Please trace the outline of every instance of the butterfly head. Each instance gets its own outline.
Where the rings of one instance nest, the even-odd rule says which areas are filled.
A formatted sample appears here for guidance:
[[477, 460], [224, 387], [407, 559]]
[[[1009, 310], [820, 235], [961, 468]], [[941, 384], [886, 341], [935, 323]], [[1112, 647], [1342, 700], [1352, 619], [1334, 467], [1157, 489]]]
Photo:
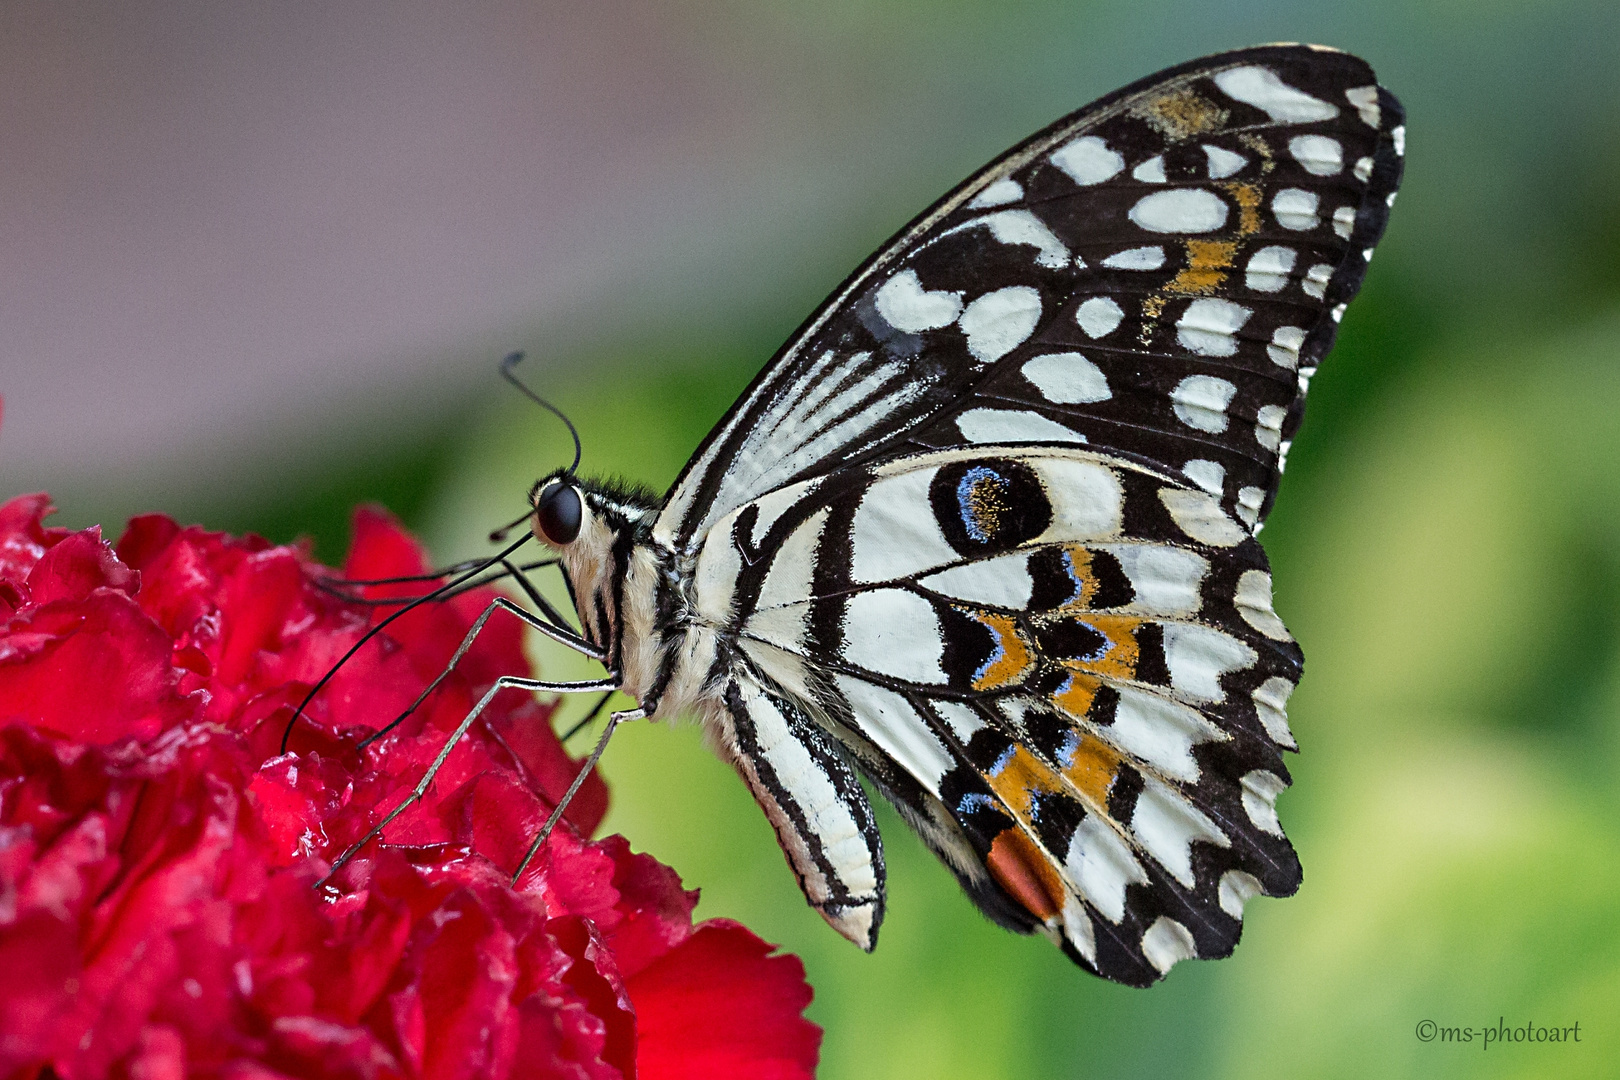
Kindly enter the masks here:
[[533, 530], [537, 538], [558, 549], [566, 548], [577, 540], [585, 523], [586, 510], [584, 497], [571, 476], [563, 475], [537, 485], [531, 493], [533, 509]]
[[656, 514], [657, 499], [648, 492], [607, 482], [581, 479], [568, 470], [559, 470], [539, 480], [530, 491], [531, 529], [537, 539], [560, 555], [561, 566], [588, 636], [597, 644], [611, 647], [617, 639], [620, 621], [617, 609], [619, 589], [633, 554]]

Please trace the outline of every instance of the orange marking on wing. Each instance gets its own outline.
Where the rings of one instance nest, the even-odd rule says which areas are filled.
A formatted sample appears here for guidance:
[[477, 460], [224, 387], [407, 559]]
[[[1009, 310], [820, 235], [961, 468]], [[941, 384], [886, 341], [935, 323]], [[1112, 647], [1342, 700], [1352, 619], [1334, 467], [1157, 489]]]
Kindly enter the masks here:
[[1262, 199], [1261, 189], [1256, 184], [1240, 182], [1228, 182], [1218, 185], [1229, 193], [1240, 208], [1239, 236], [1249, 236], [1259, 231], [1260, 227], [1259, 209]]
[[1059, 608], [1076, 610], [1089, 609], [1098, 587], [1097, 579], [1091, 565], [1092, 553], [1089, 549], [1079, 545], [1066, 545], [1064, 551], [1072, 576], [1078, 583], [1078, 592]]
[[1106, 809], [1109, 789], [1116, 776], [1122, 759], [1120, 754], [1105, 742], [1089, 734], [1083, 734], [1068, 766], [1063, 770], [1063, 774], [1096, 808]]
[[1251, 133], [1238, 135], [1240, 143], [1256, 152], [1261, 157], [1261, 175], [1265, 176], [1271, 172], [1275, 166], [1272, 151], [1268, 144], [1261, 138]]
[[997, 637], [997, 654], [975, 678], [972, 685], [975, 690], [984, 691], [1000, 689], [1020, 682], [1033, 667], [1033, 653], [1018, 631], [1015, 620], [1008, 616], [962, 608], [958, 608], [991, 630]]
[[992, 790], [1016, 817], [1027, 822], [1031, 820], [1034, 796], [1039, 793], [1060, 791], [1063, 787], [1056, 773], [1021, 745], [1014, 745], [1004, 765], [996, 772], [985, 777]]
[[1067, 680], [1052, 696], [1053, 702], [1067, 714], [1077, 719], [1084, 719], [1089, 711], [1101, 682], [1097, 677], [1082, 673], [1072, 673]]
[[1085, 671], [1120, 679], [1132, 679], [1135, 675], [1135, 668], [1139, 658], [1139, 648], [1134, 635], [1136, 631], [1145, 621], [1142, 617], [1100, 614], [1088, 614], [1083, 617], [1070, 616], [1101, 634], [1108, 640], [1108, 649], [1102, 657], [1089, 661], [1066, 659], [1060, 661], [1063, 666], [1073, 671]]
[[1188, 87], [1181, 87], [1131, 107], [1131, 113], [1146, 122], [1170, 140], [1179, 141], [1198, 135], [1219, 130], [1225, 125], [1230, 113]]
[[1142, 300], [1143, 322], [1138, 336], [1141, 344], [1145, 345], [1149, 344], [1158, 325], [1158, 321], [1164, 310], [1167, 303], [1166, 297], [1160, 295], [1151, 295]]
[[1008, 828], [994, 838], [986, 863], [991, 875], [1021, 906], [1043, 921], [1054, 917], [1063, 907], [1065, 894], [1056, 870], [1036, 846], [1019, 828]]
[[1213, 292], [1226, 277], [1226, 271], [1231, 268], [1239, 245], [1236, 241], [1185, 240], [1189, 263], [1164, 288], [1164, 292], [1174, 295], [1206, 295]]

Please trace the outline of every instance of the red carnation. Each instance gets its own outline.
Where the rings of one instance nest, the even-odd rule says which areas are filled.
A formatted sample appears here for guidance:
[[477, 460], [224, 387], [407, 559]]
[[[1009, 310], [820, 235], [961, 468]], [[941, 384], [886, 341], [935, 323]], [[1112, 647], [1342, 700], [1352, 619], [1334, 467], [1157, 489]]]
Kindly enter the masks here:
[[[157, 515], [135, 519], [113, 549], [94, 528], [77, 533], [43, 526], [49, 499], [35, 494], [0, 506], [0, 972], [0, 1077], [274, 1077], [795, 1078], [813, 1075], [821, 1032], [800, 1015], [812, 996], [799, 963], [728, 920], [692, 925], [694, 899], [672, 871], [617, 837], [589, 840], [606, 809], [606, 788], [592, 776], [515, 890], [509, 875], [578, 768], [549, 729], [549, 709], [521, 691], [504, 691], [456, 749], [425, 799], [318, 890], [332, 860], [403, 798], [479, 695], [500, 675], [527, 672], [516, 621], [495, 618], [455, 673], [399, 728], [361, 751], [359, 742], [402, 711], [441, 668], [493, 594], [481, 590], [410, 612], [357, 652], [298, 721], [288, 754], [279, 754], [280, 735], [309, 688], [393, 606], [365, 606], [324, 591], [304, 550], [185, 528]], [[384, 515], [361, 511], [345, 577], [374, 578], [423, 572], [419, 547]]]

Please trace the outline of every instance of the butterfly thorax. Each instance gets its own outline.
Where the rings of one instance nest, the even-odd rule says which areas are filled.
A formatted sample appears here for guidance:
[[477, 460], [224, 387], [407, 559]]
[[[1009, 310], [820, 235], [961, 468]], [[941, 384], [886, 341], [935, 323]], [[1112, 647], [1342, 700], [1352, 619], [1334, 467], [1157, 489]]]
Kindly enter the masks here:
[[[695, 704], [708, 664], [701, 671], [680, 663], [685, 638], [694, 630], [706, 638], [694, 625], [690, 566], [652, 538], [652, 523], [659, 510], [659, 500], [649, 492], [602, 481], [571, 481], [583, 504], [576, 538], [566, 543], [554, 543], [536, 523], [535, 536], [557, 553], [585, 638], [606, 652], [606, 665], [620, 677], [622, 689], [655, 719], [665, 719]], [[536, 484], [537, 494], [559, 476]]]

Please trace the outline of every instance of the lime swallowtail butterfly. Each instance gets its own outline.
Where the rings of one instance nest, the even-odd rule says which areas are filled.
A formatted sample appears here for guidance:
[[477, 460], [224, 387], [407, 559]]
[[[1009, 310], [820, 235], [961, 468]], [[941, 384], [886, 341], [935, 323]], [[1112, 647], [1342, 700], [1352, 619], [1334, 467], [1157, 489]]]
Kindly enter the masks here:
[[1302, 871], [1275, 811], [1295, 743], [1284, 714], [1303, 656], [1273, 609], [1268, 559], [1255, 537], [1270, 509], [1311, 376], [1328, 350], [1385, 225], [1403, 167], [1403, 110], [1361, 59], [1322, 47], [1274, 44], [1191, 61], [1114, 92], [1024, 141], [946, 195], [869, 258], [786, 343], [711, 433], [663, 500], [555, 472], [531, 492], [533, 534], [557, 553], [582, 625], [580, 635], [532, 615], [530, 624], [606, 665], [607, 678], [582, 685], [502, 680], [540, 690], [622, 689], [639, 704], [613, 720], [695, 714], [769, 816], [808, 902], [857, 946], [873, 948], [885, 906], [884, 854], [863, 774], [944, 861], [987, 917], [1015, 931], [1045, 933], [1082, 967], [1123, 984], [1149, 985], [1180, 959], [1229, 955], [1250, 897], [1294, 893]]

